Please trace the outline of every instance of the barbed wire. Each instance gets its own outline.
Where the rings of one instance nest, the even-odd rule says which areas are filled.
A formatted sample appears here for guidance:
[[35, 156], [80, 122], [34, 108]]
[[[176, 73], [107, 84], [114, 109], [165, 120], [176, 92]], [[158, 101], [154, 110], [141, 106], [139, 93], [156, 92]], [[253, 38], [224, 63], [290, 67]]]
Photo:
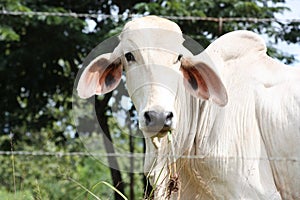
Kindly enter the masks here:
[[[19, 11], [10, 11], [3, 9], [4, 10], [0, 10], [0, 15], [17, 16], [44, 16], [46, 17], [51, 16], [62, 17], [85, 18], [101, 18], [103, 19], [110, 18], [114, 19], [127, 17], [128, 18], [136, 18], [145, 16], [147, 15], [139, 14], [131, 14], [113, 15], [109, 14], [91, 13], [86, 13], [64, 12], [47, 12], [31, 11], [27, 12]], [[240, 22], [250, 22], [254, 23], [263, 22], [286, 22], [284, 23], [300, 22], [300, 18], [289, 19], [271, 18], [263, 18], [241, 17], [210, 17], [188, 16], [173, 16], [157, 15], [160, 17], [166, 18], [172, 20], [177, 20], [196, 21], [200, 21], [223, 22], [231, 22], [235, 21]]]
[[[4, 9], [0, 11], [0, 15], [15, 16], [42, 16], [46, 17], [50, 16], [61, 17], [86, 18], [103, 18], [101, 19], [109, 18], [113, 19], [120, 18], [136, 18], [145, 16], [147, 15], [139, 14], [115, 15], [95, 13], [86, 13], [64, 12], [47, 12], [31, 11], [27, 12], [19, 11], [9, 11]], [[140, 153], [102, 153], [80, 152], [52, 152], [36, 151], [32, 152], [28, 151], [0, 151], [0, 155], [5, 156], [17, 155], [20, 156], [53, 156], [57, 157], [76, 156], [86, 157], [90, 156], [99, 157], [111, 157], [144, 158], [146, 154]], [[290, 23], [295, 22], [300, 23], [300, 19], [295, 18], [293, 19], [267, 18], [238, 17], [210, 17], [188, 16], [173, 16], [157, 15], [160, 17], [166, 18], [172, 20], [200, 21], [208, 21], [221, 23], [226, 22], [249, 22], [253, 23], [264, 22], [281, 22]], [[180, 155], [182, 156], [175, 156], [179, 158], [202, 159], [232, 159], [255, 160], [282, 161], [300, 162], [300, 158], [264, 157], [266, 158], [261, 157], [257, 158], [251, 157], [210, 157], [199, 155]], [[157, 156], [155, 155], [147, 155], [150, 156]], [[172, 156], [170, 155], [163, 155], [166, 156]]]
[[[145, 156], [156, 157], [157, 155], [153, 153], [154, 154], [134, 153], [105, 153], [83, 152], [55, 152], [35, 151], [0, 151], [0, 156], [42, 156], [65, 157], [72, 156], [87, 157], [91, 156], [96, 157], [112, 157], [133, 158], [144, 158]], [[300, 162], [300, 158], [282, 157], [252, 157], [230, 156], [214, 157], [210, 157], [203, 155], [183, 155], [177, 156], [175, 155], [176, 158], [198, 159], [209, 160], [252, 160], [273, 161], [295, 162]], [[174, 155], [171, 155], [167, 154], [165, 155], [161, 155], [163, 156], [170, 157], [174, 157]]]
[[134, 153], [136, 154], [124, 153], [103, 153], [85, 152], [53, 152], [35, 151], [0, 151], [0, 155], [4, 155], [9, 156], [13, 155], [26, 156], [51, 156], [60, 157], [75, 156], [86, 157], [90, 156], [101, 157], [144, 157], [144, 154]]

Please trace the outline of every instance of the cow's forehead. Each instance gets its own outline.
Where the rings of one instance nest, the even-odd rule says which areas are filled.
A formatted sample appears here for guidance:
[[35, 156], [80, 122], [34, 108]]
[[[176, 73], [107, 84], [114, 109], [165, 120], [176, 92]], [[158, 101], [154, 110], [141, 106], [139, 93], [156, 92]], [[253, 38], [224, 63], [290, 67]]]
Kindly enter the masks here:
[[146, 48], [156, 48], [163, 49], [174, 52], [178, 52], [181, 47], [182, 49], [182, 44], [184, 40], [182, 33], [178, 25], [166, 19], [161, 18], [152, 16], [140, 18], [127, 23], [124, 28], [120, 36], [121, 43], [125, 51], [129, 51]]
[[162, 18], [154, 16], [146, 16], [148, 17], [144, 17], [136, 19], [125, 24], [123, 31], [135, 30], [142, 29], [160, 29], [169, 31], [176, 32], [180, 34], [182, 33], [180, 27], [175, 23], [169, 20]]

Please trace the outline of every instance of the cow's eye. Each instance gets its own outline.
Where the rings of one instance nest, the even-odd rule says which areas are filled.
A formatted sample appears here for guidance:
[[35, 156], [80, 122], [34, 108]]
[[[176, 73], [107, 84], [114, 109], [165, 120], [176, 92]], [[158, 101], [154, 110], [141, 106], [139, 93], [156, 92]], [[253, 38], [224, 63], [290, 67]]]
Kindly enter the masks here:
[[135, 61], [135, 58], [131, 52], [129, 52], [125, 54], [125, 59], [126, 57], [127, 62]]

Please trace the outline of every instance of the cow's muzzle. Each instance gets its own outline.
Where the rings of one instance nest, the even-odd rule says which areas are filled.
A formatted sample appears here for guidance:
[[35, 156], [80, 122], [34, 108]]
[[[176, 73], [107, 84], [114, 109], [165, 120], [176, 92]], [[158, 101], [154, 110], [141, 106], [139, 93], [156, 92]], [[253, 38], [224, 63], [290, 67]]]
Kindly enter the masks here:
[[174, 116], [172, 112], [159, 112], [152, 110], [148, 111], [145, 111], [143, 115], [145, 124], [145, 131], [147, 132], [156, 133], [159, 135], [164, 136], [167, 132], [171, 130]]

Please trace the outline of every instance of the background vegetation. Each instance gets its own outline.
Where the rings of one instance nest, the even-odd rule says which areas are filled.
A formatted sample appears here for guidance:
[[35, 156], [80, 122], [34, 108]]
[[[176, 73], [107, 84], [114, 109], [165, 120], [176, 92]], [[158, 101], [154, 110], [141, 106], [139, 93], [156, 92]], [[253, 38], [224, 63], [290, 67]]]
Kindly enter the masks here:
[[[108, 14], [116, 17], [88, 17], [25, 15], [16, 16], [0, 14], [0, 89], [1, 93], [0, 116], [0, 149], [2, 153], [0, 157], [0, 199], [93, 199], [94, 197], [79, 186], [76, 181], [94, 193], [102, 199], [122, 199], [119, 195], [114, 193], [110, 188], [97, 182], [106, 181], [114, 185], [130, 199], [142, 199], [146, 183], [142, 174], [134, 174], [120, 171], [108, 167], [97, 158], [90, 156], [71, 155], [61, 156], [6, 155], [2, 152], [20, 151], [37, 152], [85, 152], [86, 148], [82, 141], [75, 125], [72, 113], [72, 99], [73, 85], [80, 65], [89, 52], [100, 42], [119, 32], [126, 21], [131, 19], [130, 14], [177, 16], [273, 18], [275, 14], [289, 10], [284, 5], [284, 0], [253, 0], [249, 1], [233, 0], [203, 0], [199, 1], [187, 0], [182, 1], [176, 0], [130, 0], [126, 1], [118, 0], [68, 0], [63, 1], [51, 0], [0, 0], [0, 10], [29, 12], [34, 11], [68, 13], [70, 12]], [[109, 140], [131, 152], [143, 152], [144, 145], [142, 139], [133, 137], [140, 134], [137, 128], [137, 124], [133, 107], [120, 106], [124, 94], [120, 92], [96, 98], [96, 110], [103, 132], [92, 131], [85, 133], [86, 141], [100, 143], [105, 146], [106, 154], [115, 152], [114, 146], [109, 145]], [[291, 43], [298, 43], [300, 39], [299, 32], [300, 24], [295, 22], [291, 23], [273, 22], [224, 22], [221, 31], [218, 23], [206, 21], [188, 20], [174, 20], [180, 25], [184, 33], [205, 46], [222, 34], [236, 29], [247, 29], [266, 35], [271, 39], [269, 44], [269, 54], [282, 60], [286, 63], [293, 63], [295, 58], [284, 50], [279, 50], [273, 47], [277, 42], [284, 41]], [[124, 117], [125, 123], [120, 125], [114, 116], [122, 110], [130, 115]], [[113, 157], [107, 157], [108, 163], [116, 163], [120, 167], [119, 158]], [[87, 29], [92, 22], [96, 25], [92, 30]], [[99, 141], [96, 136], [103, 135], [103, 141]], [[86, 117], [82, 119], [90, 120]]]

